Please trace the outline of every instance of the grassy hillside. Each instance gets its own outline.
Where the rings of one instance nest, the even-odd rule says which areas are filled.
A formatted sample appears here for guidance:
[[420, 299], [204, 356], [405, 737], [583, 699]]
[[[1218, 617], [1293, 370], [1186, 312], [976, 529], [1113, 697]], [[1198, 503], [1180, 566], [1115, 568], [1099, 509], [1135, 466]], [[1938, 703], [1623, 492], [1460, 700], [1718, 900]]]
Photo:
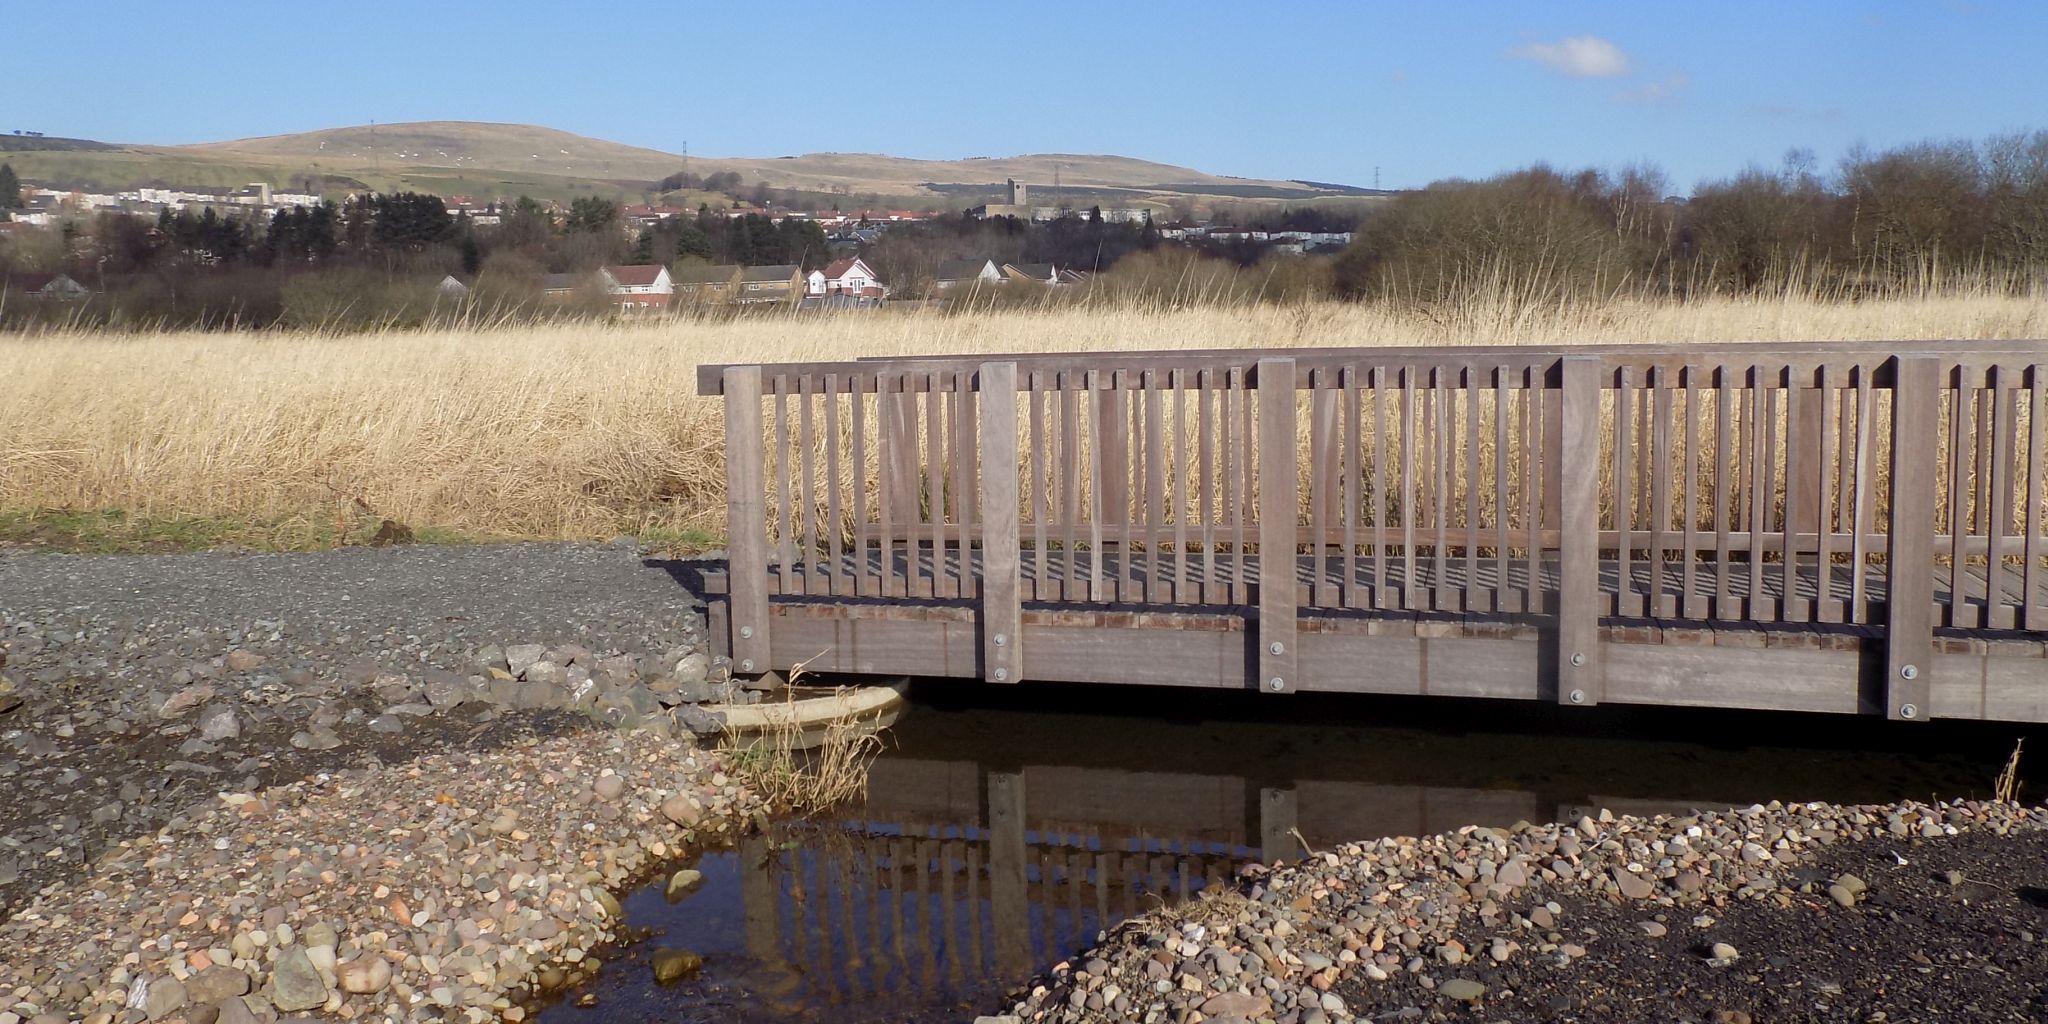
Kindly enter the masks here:
[[525, 194], [561, 202], [592, 194], [629, 202], [645, 198], [650, 183], [678, 171], [739, 173], [743, 181], [825, 197], [871, 197], [883, 203], [975, 202], [992, 194], [1010, 177], [1040, 187], [1034, 202], [1057, 201], [1048, 186], [1056, 177], [1065, 188], [1058, 199], [1161, 204], [1174, 198], [1303, 202], [1352, 194], [1352, 189], [1293, 181], [1231, 178], [1183, 167], [1113, 155], [1051, 154], [935, 160], [852, 153], [818, 153], [772, 158], [691, 158], [530, 125], [440, 121], [353, 127], [179, 146], [110, 146], [66, 140], [15, 139], [24, 149], [7, 154], [22, 177], [72, 187], [108, 189], [155, 183], [232, 187], [260, 180], [287, 187], [326, 175], [352, 179], [384, 191], [410, 190], [492, 197]]

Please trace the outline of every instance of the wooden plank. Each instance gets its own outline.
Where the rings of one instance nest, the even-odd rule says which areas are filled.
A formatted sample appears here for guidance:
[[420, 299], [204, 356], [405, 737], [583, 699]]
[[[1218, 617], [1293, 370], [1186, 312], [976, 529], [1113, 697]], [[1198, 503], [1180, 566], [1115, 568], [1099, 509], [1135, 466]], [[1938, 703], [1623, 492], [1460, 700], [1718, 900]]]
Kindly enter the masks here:
[[[1969, 424], [1970, 391], [1963, 381], [1964, 373], [1959, 367], [1951, 393], [1948, 507], [1948, 523], [1952, 544], [1951, 558], [1952, 578], [1946, 610], [1946, 624], [1955, 629], [1975, 625], [1967, 619], [1968, 600], [1966, 540], [1971, 531], [1967, 511], [1973, 490], [1967, 483], [1972, 462], [1967, 453], [1975, 433]], [[1898, 436], [1894, 434], [1895, 471], [1898, 458]]]
[[979, 447], [979, 420], [977, 414], [978, 396], [972, 385], [972, 371], [963, 370], [955, 375], [953, 383], [953, 421], [956, 433], [953, 444], [953, 496], [958, 510], [956, 517], [958, 529], [956, 550], [958, 559], [957, 596], [964, 599], [979, 597], [979, 580], [972, 570], [971, 538], [976, 534], [979, 515], [977, 486]]
[[1799, 590], [1800, 549], [1794, 540], [1797, 534], [1811, 523], [1817, 529], [1812, 498], [1816, 483], [1812, 445], [1819, 429], [1811, 390], [1800, 386], [1787, 368], [1785, 381], [1786, 423], [1784, 446], [1786, 504], [1783, 513], [1780, 618], [1790, 621], [1805, 621], [1809, 616], [1809, 609]]
[[1294, 559], [1298, 497], [1296, 446], [1295, 363], [1287, 358], [1262, 358], [1257, 363], [1259, 479], [1259, 627], [1257, 635], [1260, 690], [1267, 692], [1287, 692], [1295, 688], [1297, 596]]
[[1670, 502], [1672, 475], [1670, 468], [1672, 401], [1673, 390], [1664, 367], [1653, 367], [1646, 376], [1645, 413], [1649, 419], [1648, 444], [1649, 479], [1648, 513], [1652, 518], [1649, 524], [1648, 575], [1646, 590], [1646, 614], [1653, 617], [1664, 617], [1675, 613], [1675, 609], [1667, 609], [1664, 581], [1671, 511]]
[[1190, 587], [1188, 577], [1190, 558], [1187, 536], [1188, 502], [1189, 497], [1188, 444], [1187, 382], [1182, 371], [1170, 371], [1167, 380], [1172, 407], [1172, 465], [1168, 480], [1168, 496], [1174, 539], [1171, 561], [1173, 569], [1166, 594], [1169, 602], [1178, 604], [1195, 600], [1197, 595]]
[[1494, 581], [1489, 608], [1496, 610], [1515, 610], [1509, 598], [1509, 532], [1513, 500], [1510, 485], [1510, 467], [1513, 462], [1513, 439], [1510, 432], [1512, 387], [1510, 367], [1499, 365], [1493, 371], [1493, 417], [1495, 426], [1494, 489], [1489, 505], [1494, 519]]
[[1362, 450], [1361, 407], [1362, 399], [1356, 368], [1347, 366], [1340, 370], [1338, 383], [1341, 388], [1345, 438], [1341, 450], [1341, 472], [1340, 491], [1344, 543], [1342, 603], [1347, 609], [1363, 607], [1357, 571], [1358, 530], [1361, 502], [1359, 491]]
[[846, 533], [844, 520], [845, 508], [842, 503], [842, 474], [839, 384], [837, 374], [826, 376], [822, 397], [826, 445], [827, 501], [826, 526], [829, 567], [830, 595], [847, 597], [851, 594], [842, 541]]
[[733, 367], [727, 371], [722, 387], [725, 398], [725, 417], [729, 583], [729, 613], [732, 625], [731, 649], [735, 670], [743, 674], [767, 672], [770, 652], [767, 527], [763, 473], [762, 374], [760, 367]]
[[1086, 592], [1088, 602], [1100, 602], [1108, 599], [1103, 562], [1103, 521], [1105, 513], [1105, 491], [1108, 485], [1105, 476], [1109, 462], [1105, 435], [1119, 432], [1120, 427], [1105, 426], [1105, 410], [1114, 404], [1105, 401], [1101, 393], [1107, 385], [1099, 373], [1091, 371], [1086, 377], [1086, 387], [1090, 394], [1090, 434], [1087, 441], [1090, 464], [1089, 493], [1089, 568]]
[[[928, 373], [923, 380], [925, 400], [925, 478], [928, 495], [928, 533], [924, 543], [929, 545], [930, 573], [918, 582], [917, 597], [940, 597], [957, 596], [945, 568], [947, 501], [946, 469], [948, 450], [946, 422], [940, 376]], [[913, 547], [911, 554], [914, 565], [920, 553]]]
[[2044, 473], [2048, 473], [2048, 451], [2044, 451], [2044, 441], [2048, 441], [2048, 379], [2048, 365], [2037, 363], [2028, 367], [2027, 376], [2030, 389], [2029, 430], [2026, 497], [2022, 512], [2024, 547], [2023, 593], [2025, 597], [2021, 622], [2027, 630], [2048, 630], [2048, 601], [2039, 577], [2043, 555], [2040, 545], [2044, 528], [2048, 528], [2048, 507], [2044, 507]]
[[1590, 706], [1601, 700], [1603, 652], [1599, 631], [1599, 505], [1601, 410], [1600, 365], [1591, 359], [1567, 356], [1562, 366], [1560, 473], [1560, 585], [1555, 674], [1559, 703]]
[[1014, 683], [1023, 680], [1020, 580], [1018, 434], [1016, 363], [983, 363], [978, 373], [980, 400], [980, 473], [986, 513], [982, 539], [981, 619], [984, 638], [984, 678], [997, 683]]
[[1216, 454], [1215, 378], [1212, 370], [1197, 370], [1195, 395], [1198, 403], [1197, 424], [1199, 472], [1199, 505], [1200, 541], [1203, 551], [1202, 583], [1197, 592], [1197, 600], [1204, 604], [1223, 603], [1227, 598], [1217, 582], [1217, 519], [1215, 475]]
[[1420, 397], [1412, 368], [1402, 366], [1399, 377], [1399, 401], [1401, 444], [1395, 470], [1400, 480], [1401, 494], [1400, 510], [1402, 531], [1402, 583], [1400, 608], [1415, 609], [1423, 606], [1423, 592], [1419, 584], [1416, 538], [1416, 488], [1421, 469], [1416, 450], [1417, 433], [1416, 410]]
[[[1164, 437], [1161, 380], [1154, 371], [1145, 371], [1140, 379], [1144, 421], [1144, 443], [1140, 451], [1144, 462], [1144, 486], [1143, 521], [1150, 536], [1157, 536], [1166, 515], [1165, 464], [1170, 448]], [[1145, 600], [1155, 604], [1168, 602], [1162, 544], [1149, 540], [1146, 544], [1146, 571], [1143, 592]]]
[[1466, 386], [1459, 394], [1464, 408], [1462, 443], [1465, 456], [1462, 478], [1464, 497], [1464, 580], [1459, 592], [1458, 608], [1470, 611], [1491, 610], [1492, 604], [1479, 584], [1480, 510], [1478, 495], [1482, 485], [1480, 473], [1480, 445], [1478, 407], [1480, 394], [1477, 388], [1478, 367], [1467, 365], [1459, 370]]
[[[1087, 591], [1083, 585], [1079, 561], [1079, 524], [1082, 520], [1084, 483], [1082, 470], [1090, 464], [1081, 451], [1080, 419], [1081, 415], [1080, 390], [1075, 387], [1074, 375], [1062, 371], [1059, 404], [1060, 463], [1062, 483], [1061, 496], [1065, 522], [1062, 539], [1064, 568], [1059, 597], [1063, 601], [1079, 601]], [[1088, 386], [1089, 377], [1082, 376], [1080, 383], [1083, 390]]]
[[798, 429], [800, 484], [797, 490], [801, 508], [798, 518], [799, 560], [799, 584], [804, 595], [822, 593], [817, 575], [812, 571], [818, 549], [822, 546], [821, 525], [818, 521], [816, 495], [814, 487], [816, 435], [813, 410], [814, 398], [813, 378], [806, 376], [800, 380], [798, 395], [799, 406]]
[[1430, 589], [1430, 608], [1441, 611], [1461, 610], [1460, 595], [1449, 587], [1449, 502], [1453, 483], [1452, 478], [1455, 440], [1451, 433], [1450, 406], [1455, 394], [1443, 384], [1444, 368], [1433, 366], [1429, 371], [1431, 386], [1423, 395], [1429, 423], [1427, 441], [1432, 472], [1431, 501], [1435, 532], [1432, 559], [1434, 571]]
[[1928, 698], [1933, 666], [1932, 648], [1934, 491], [1936, 446], [1927, 442], [1938, 433], [1939, 365], [1932, 357], [1901, 358], [1895, 361], [1892, 432], [1891, 512], [1887, 559], [1889, 596], [1887, 604], [1885, 682], [1887, 717], [1896, 720], [1928, 720], [1931, 716]]
[[1637, 484], [1634, 479], [1635, 447], [1631, 409], [1636, 400], [1630, 367], [1617, 368], [1613, 410], [1613, 504], [1618, 541], [1617, 552], [1617, 586], [1613, 607], [1614, 615], [1627, 617], [1643, 615], [1634, 591], [1633, 562], [1633, 511], [1636, 501]]
[[1385, 367], [1374, 366], [1371, 371], [1374, 408], [1374, 432], [1372, 450], [1373, 539], [1374, 575], [1372, 608], [1387, 609], [1394, 607], [1388, 588], [1388, 566], [1391, 561], [1387, 540], [1387, 518], [1391, 507], [1388, 500], [1385, 468], [1386, 456], [1391, 440], [1388, 430], [1386, 396], [1388, 387]]
[[1047, 540], [1047, 525], [1053, 505], [1054, 475], [1044, 419], [1048, 399], [1042, 394], [1050, 389], [1043, 374], [1033, 373], [1030, 377], [1025, 392], [1029, 407], [1031, 495], [1029, 505], [1033, 530], [1034, 570], [1031, 575], [1032, 585], [1024, 589], [1033, 599], [1048, 600], [1053, 598], [1041, 592], [1049, 575]]
[[2008, 534], [2013, 514], [2014, 457], [2018, 442], [2011, 375], [2003, 364], [1995, 364], [1990, 368], [1993, 429], [1984, 439], [1990, 464], [1989, 490], [1985, 504], [1987, 516], [1986, 608], [1982, 622], [1989, 629], [2013, 629], [2015, 606], [2007, 601], [2004, 586], [2004, 557], [1999, 553]]
[[1873, 423], [1876, 418], [1869, 368], [1866, 364], [1856, 369], [1855, 413], [1855, 450], [1853, 470], [1853, 506], [1851, 514], [1851, 622], [1870, 622], [1867, 600], [1867, 585], [1869, 554], [1867, 535], [1870, 528], [1870, 501], [1873, 458], [1870, 449]]
[[1705, 618], [1705, 600], [1697, 585], [1698, 555], [1697, 519], [1700, 430], [1698, 367], [1689, 363], [1682, 368], [1683, 403], [1685, 420], [1681, 496], [1683, 560], [1681, 614], [1685, 619], [1698, 620]]
[[800, 578], [795, 575], [795, 548], [793, 537], [791, 478], [793, 471], [789, 436], [788, 393], [788, 379], [786, 375], [776, 375], [773, 386], [774, 393], [776, 469], [775, 473], [779, 592], [785, 594], [799, 593]]
[[1310, 489], [1309, 514], [1311, 531], [1310, 556], [1312, 603], [1319, 607], [1334, 607], [1338, 602], [1329, 562], [1329, 521], [1335, 506], [1332, 493], [1335, 480], [1334, 464], [1337, 434], [1336, 392], [1328, 370], [1316, 370], [1312, 375], [1310, 395]]
[[852, 488], [850, 506], [854, 531], [854, 551], [857, 557], [853, 589], [856, 596], [879, 596], [878, 579], [871, 569], [865, 530], [868, 524], [867, 457], [866, 438], [867, 434], [866, 375], [856, 373], [851, 384], [849, 403], [851, 430], [851, 462]]

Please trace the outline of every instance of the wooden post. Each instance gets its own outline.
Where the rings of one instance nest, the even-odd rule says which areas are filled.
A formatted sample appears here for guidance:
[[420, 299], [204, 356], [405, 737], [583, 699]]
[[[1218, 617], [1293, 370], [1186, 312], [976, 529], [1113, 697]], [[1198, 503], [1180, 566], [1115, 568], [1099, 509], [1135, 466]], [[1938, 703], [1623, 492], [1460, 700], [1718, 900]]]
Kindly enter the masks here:
[[765, 492], [763, 474], [762, 372], [760, 366], [737, 366], [724, 370], [724, 398], [728, 508], [728, 561], [732, 659], [735, 673], [755, 676], [772, 670], [770, 637]]
[[[1894, 358], [1892, 423], [1891, 514], [1887, 553], [1888, 584], [1885, 676], [1886, 714], [1889, 719], [1925, 721], [1931, 717], [1929, 702], [1932, 654], [1935, 510], [1934, 500], [1940, 382], [1938, 361], [1932, 357]], [[1953, 426], [1957, 434], [1972, 428], [1960, 421]]]
[[1803, 572], [1803, 565], [1816, 564], [1818, 598], [1825, 602], [1828, 567], [1818, 564], [1817, 553], [1810, 561], [1800, 538], [1811, 533], [1817, 535], [1824, 526], [1820, 503], [1828, 467], [1822, 464], [1826, 427], [1827, 393], [1813, 385], [1812, 372], [1789, 366], [1787, 371], [1788, 431], [1785, 441], [1786, 472], [1785, 557], [1786, 590], [1782, 613], [1787, 620], [1802, 621], [1814, 617], [1818, 610], [1791, 586]]
[[1297, 538], [1298, 494], [1295, 364], [1291, 358], [1271, 358], [1258, 360], [1256, 385], [1259, 408], [1258, 447], [1259, 583], [1258, 672], [1256, 685], [1265, 692], [1288, 692], [1295, 689], [1297, 592], [1295, 547]]
[[1560, 703], [1589, 706], [1601, 701], [1603, 675], [1599, 628], [1600, 594], [1599, 497], [1601, 410], [1601, 362], [1588, 357], [1565, 357], [1561, 369], [1559, 475], [1560, 585], [1556, 656], [1557, 698]]
[[1261, 861], [1270, 865], [1300, 859], [1305, 853], [1295, 835], [1298, 830], [1298, 806], [1297, 791], [1292, 788], [1263, 787], [1258, 790], [1258, 797]]
[[984, 678], [999, 683], [1014, 683], [1022, 680], [1017, 393], [1016, 366], [1014, 362], [982, 363], [979, 369], [981, 483], [983, 495], [981, 608]]

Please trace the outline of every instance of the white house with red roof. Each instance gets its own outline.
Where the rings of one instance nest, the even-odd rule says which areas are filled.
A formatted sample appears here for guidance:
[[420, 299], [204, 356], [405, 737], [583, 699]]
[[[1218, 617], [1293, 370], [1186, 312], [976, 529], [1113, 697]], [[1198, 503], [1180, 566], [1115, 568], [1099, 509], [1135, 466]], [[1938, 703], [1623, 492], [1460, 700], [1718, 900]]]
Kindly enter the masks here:
[[674, 290], [668, 267], [660, 265], [621, 265], [602, 267], [599, 273], [601, 283], [616, 305], [624, 311], [666, 308], [670, 301]]
[[836, 295], [878, 300], [886, 297], [888, 289], [877, 277], [874, 272], [860, 257], [849, 257], [835, 261], [821, 270], [813, 270], [806, 277], [806, 294], [813, 297]]

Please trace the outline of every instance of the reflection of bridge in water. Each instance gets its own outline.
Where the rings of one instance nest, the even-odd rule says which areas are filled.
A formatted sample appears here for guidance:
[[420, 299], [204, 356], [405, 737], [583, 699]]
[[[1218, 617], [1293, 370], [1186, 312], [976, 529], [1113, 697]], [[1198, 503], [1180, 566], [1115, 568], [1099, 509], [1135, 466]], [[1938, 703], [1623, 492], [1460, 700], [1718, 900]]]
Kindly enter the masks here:
[[[1313, 843], [1575, 816], [1588, 808], [1525, 791], [1306, 780], [1273, 787], [1231, 776], [1056, 766], [994, 772], [972, 762], [885, 758], [874, 766], [868, 803], [841, 819], [805, 824], [746, 839], [739, 850], [747, 954], [766, 973], [762, 988], [777, 1001], [853, 1009], [871, 999], [900, 1018], [905, 1008], [988, 1003], [1000, 978], [1015, 982], [1086, 948], [1114, 922], [1224, 881], [1246, 860], [1293, 858], [1302, 852], [1296, 833]], [[1668, 804], [1602, 800], [1616, 809], [1668, 809]]]

